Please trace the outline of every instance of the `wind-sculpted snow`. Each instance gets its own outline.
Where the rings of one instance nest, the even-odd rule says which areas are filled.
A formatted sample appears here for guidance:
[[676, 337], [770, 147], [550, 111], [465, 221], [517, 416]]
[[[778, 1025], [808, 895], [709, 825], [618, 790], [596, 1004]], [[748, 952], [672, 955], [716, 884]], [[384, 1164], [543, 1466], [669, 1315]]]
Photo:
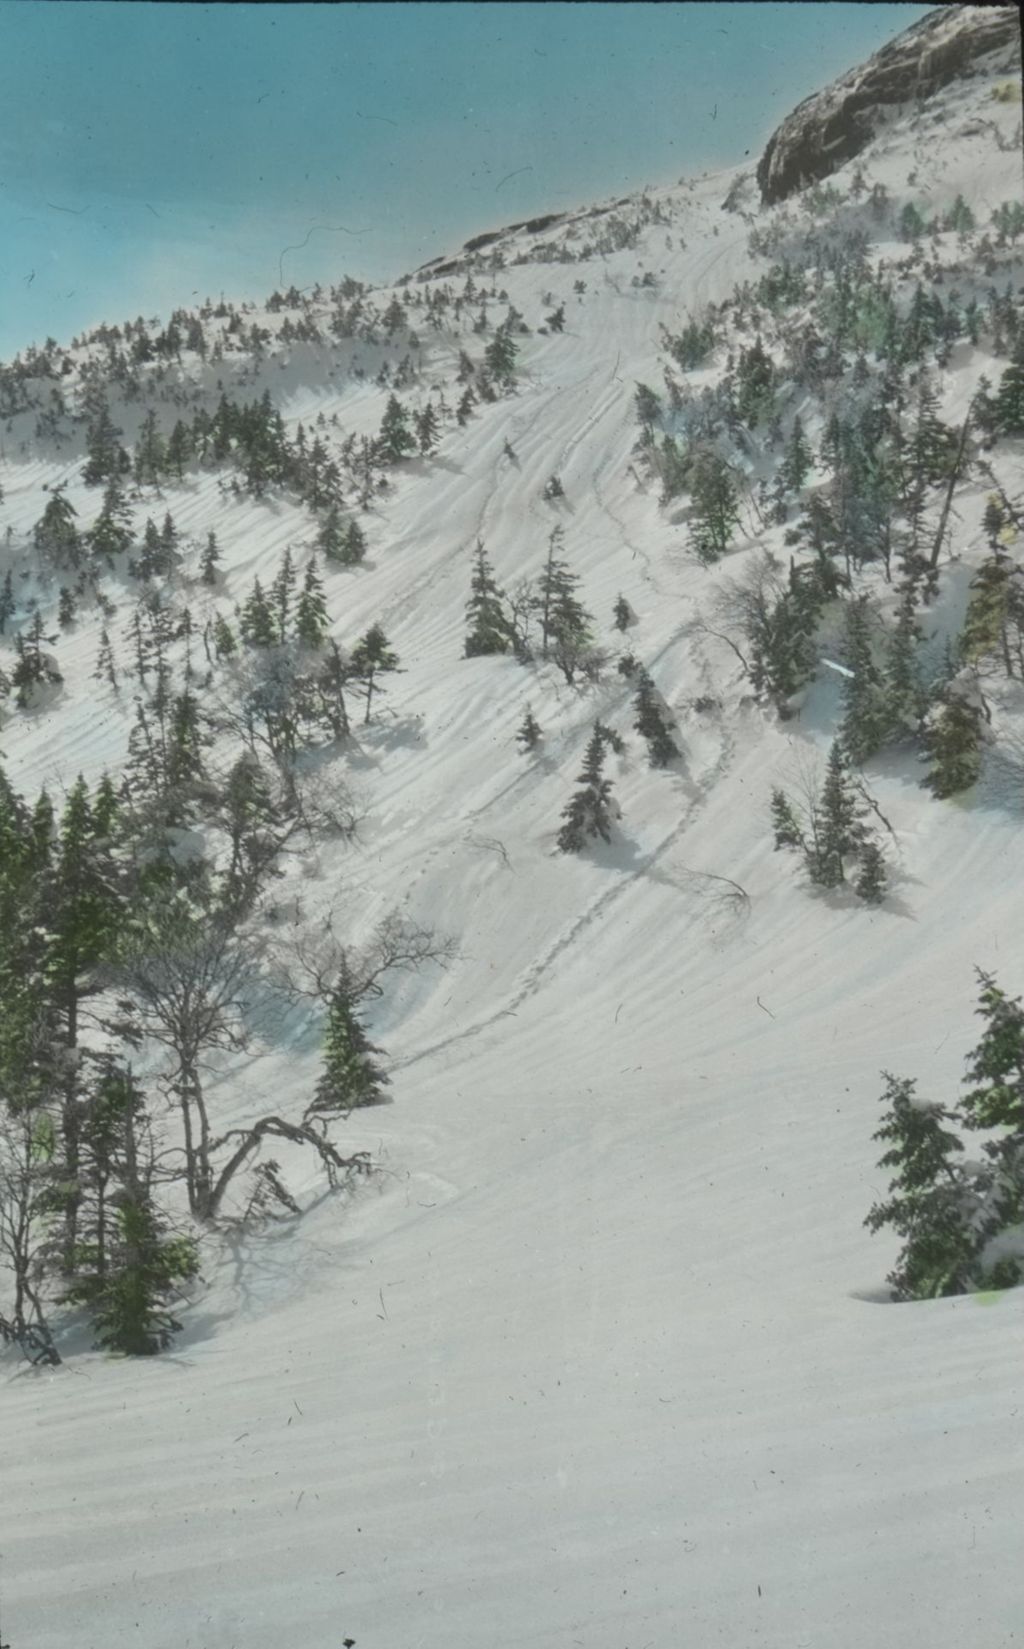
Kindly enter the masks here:
[[[473, 276], [499, 285], [526, 319], [515, 390], [445, 425], [436, 455], [406, 459], [364, 515], [368, 559], [350, 570], [322, 564], [332, 634], [347, 645], [379, 619], [402, 661], [371, 724], [316, 760], [347, 778], [362, 804], [357, 837], [284, 858], [273, 902], [312, 937], [333, 917], [359, 942], [390, 909], [455, 939], [458, 957], [394, 979], [367, 1025], [389, 1056], [394, 1104], [354, 1113], [340, 1132], [346, 1150], [368, 1150], [382, 1171], [348, 1203], [324, 1195], [303, 1159], [281, 1152], [304, 1217], [203, 1242], [203, 1279], [169, 1354], [127, 1362], [90, 1352], [84, 1330], [52, 1373], [3, 1362], [0, 1616], [10, 1649], [333, 1649], [350, 1638], [359, 1649], [711, 1649], [1010, 1647], [1020, 1635], [1022, 1290], [889, 1307], [884, 1280], [893, 1248], [861, 1223], [884, 1187], [874, 1142], [882, 1068], [917, 1076], [929, 1096], [950, 1097], [975, 1037], [972, 967], [984, 965], [1024, 991], [1021, 798], [1005, 760], [976, 794], [939, 804], [922, 789], [916, 753], [890, 750], [871, 767], [871, 785], [891, 830], [892, 895], [875, 910], [840, 892], [813, 895], [771, 845], [769, 794], [820, 769], [834, 732], [838, 676], [811, 680], [792, 720], [757, 702], [734, 653], [709, 631], [716, 599], [765, 543], [787, 558], [782, 527], [759, 523], [747, 497], [731, 551], [709, 570], [693, 555], [687, 499], [664, 507], [637, 454], [636, 383], [667, 396], [663, 339], [769, 267], [748, 242], [780, 217], [722, 212], [736, 172], [650, 194], [635, 245], [572, 263], [534, 260], [533, 249], [589, 224], [585, 214], [510, 237], [505, 267]], [[482, 540], [502, 586], [538, 573], [556, 524], [609, 664], [600, 682], [568, 685], [553, 663], [462, 657], [472, 552]], [[88, 611], [56, 641], [65, 690], [47, 709], [11, 713], [0, 736], [9, 778], [27, 795], [123, 767], [134, 693], [94, 681], [98, 618]], [[188, 578], [211, 526], [223, 550], [224, 587], [186, 586], [198, 620], [272, 581], [287, 545], [304, 566], [314, 518], [285, 493], [239, 499], [198, 469], [133, 503], [136, 524], [169, 508], [190, 540]], [[939, 151], [911, 111], [860, 161], [901, 206], [915, 147], [929, 146], [934, 209], [1020, 198], [1021, 158], [981, 130]], [[319, 1074], [319, 1021], [268, 1014], [252, 1056], [209, 1073], [218, 1126], [304, 1101]], [[377, 432], [388, 390], [351, 372], [369, 345], [326, 343], [316, 380], [247, 359], [246, 397], [281, 390], [289, 429], [325, 414], [328, 441]], [[62, 479], [83, 521], [100, 508], [71, 451], [39, 454], [27, 416], [6, 439], [0, 522], [21, 541]], [[621, 813], [610, 844], [559, 855], [554, 838], [596, 718], [628, 740], [606, 766]], [[680, 760], [658, 771], [634, 731], [633, 686], [614, 666], [629, 647], [649, 670], [671, 714]], [[459, 343], [479, 356], [484, 338], [435, 336], [420, 324], [416, 405], [438, 381], [450, 401]], [[1016, 118], [981, 76], [937, 95], [952, 120], [996, 119], [1005, 145]], [[960, 341], [942, 381], [944, 419], [956, 425], [993, 357]], [[986, 485], [958, 490], [952, 554], [975, 566]], [[967, 580], [944, 553], [935, 646], [962, 616]], [[527, 757], [514, 741], [528, 703], [545, 737]], [[990, 454], [1015, 497], [1019, 440]], [[551, 293], [565, 306], [565, 332], [539, 332]], [[111, 579], [120, 637], [133, 596]], [[636, 618], [623, 634], [611, 622], [620, 593]], [[730, 332], [707, 375], [751, 336]], [[907, 244], [887, 238], [870, 255], [905, 258]], [[815, 227], [789, 202], [789, 234]]]

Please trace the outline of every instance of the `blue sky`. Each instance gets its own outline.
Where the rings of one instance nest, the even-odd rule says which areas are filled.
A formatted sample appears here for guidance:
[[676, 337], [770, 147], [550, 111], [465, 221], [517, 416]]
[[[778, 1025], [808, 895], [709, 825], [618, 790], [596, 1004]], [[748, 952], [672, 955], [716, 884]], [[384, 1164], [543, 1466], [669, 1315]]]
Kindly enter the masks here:
[[483, 228], [750, 158], [792, 106], [933, 8], [912, 4], [629, 4], [547, 3], [203, 5], [104, 0], [0, 0], [0, 355], [107, 320], [154, 314], [209, 294], [263, 297], [280, 283], [394, 278]]

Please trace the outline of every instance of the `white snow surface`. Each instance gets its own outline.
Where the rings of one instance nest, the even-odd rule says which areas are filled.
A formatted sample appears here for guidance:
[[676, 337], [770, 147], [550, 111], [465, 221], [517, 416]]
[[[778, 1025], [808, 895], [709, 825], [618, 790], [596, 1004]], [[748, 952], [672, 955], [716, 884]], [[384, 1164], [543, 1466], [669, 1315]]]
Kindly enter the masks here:
[[[410, 461], [368, 525], [369, 564], [326, 577], [334, 632], [349, 641], [379, 618], [407, 668], [348, 762], [367, 809], [357, 842], [290, 866], [281, 888], [314, 927], [333, 904], [359, 933], [393, 907], [458, 939], [459, 961], [400, 980], [371, 1014], [370, 1032], [391, 1055], [394, 1105], [351, 1117], [341, 1143], [373, 1152], [382, 1174], [347, 1202], [324, 1198], [302, 1158], [287, 1168], [310, 1202], [303, 1219], [203, 1247], [204, 1280], [167, 1355], [131, 1362], [84, 1350], [50, 1373], [4, 1360], [0, 1411], [0, 1621], [13, 1649], [331, 1649], [351, 1638], [360, 1649], [823, 1649], [1003, 1649], [1024, 1639], [1024, 1290], [896, 1306], [883, 1283], [896, 1245], [861, 1224], [886, 1185], [875, 1164], [881, 1069], [918, 1077], [924, 1094], [953, 1099], [974, 1040], [975, 963], [1024, 990], [1021, 795], [994, 782], [958, 802], [933, 802], [906, 754], [872, 763], [871, 784], [899, 839], [895, 891], [880, 910], [808, 892], [791, 857], [771, 851], [768, 796], [828, 749], [839, 683], [826, 671], [788, 724], [745, 700], [735, 660], [694, 623], [716, 582], [736, 572], [753, 539], [709, 572], [687, 551], [685, 531], [630, 474], [636, 379], [660, 388], [659, 333], [767, 266], [747, 254], [748, 222], [719, 208], [735, 173], [664, 193], [680, 220], [646, 229], [641, 247], [577, 266], [527, 263], [494, 277], [535, 328], [548, 291], [566, 303], [566, 333], [522, 339], [520, 389], [447, 431], [436, 458]], [[570, 691], [553, 669], [461, 656], [471, 551], [482, 537], [502, 583], [538, 569], [556, 520], [587, 605], [607, 627], [620, 590], [639, 619], [625, 640], [643, 658], [677, 721], [685, 758], [676, 773], [652, 772], [632, 731], [628, 682]], [[121, 765], [132, 709], [91, 679], [98, 628], [91, 618], [59, 642], [63, 696], [1, 733], [10, 778], [27, 794]], [[282, 501], [225, 503], [213, 477], [194, 475], [136, 514], [171, 512], [197, 542], [215, 525], [235, 599], [311, 536], [308, 512]], [[982, 134], [934, 147], [924, 114], [895, 121], [859, 164], [900, 196], [918, 145], [935, 201], [963, 192], [980, 215], [1021, 194], [1020, 159]], [[614, 844], [575, 859], [554, 853], [554, 836], [595, 714], [631, 737], [609, 769], [623, 813]], [[301, 1100], [318, 1072], [318, 1035], [266, 1033], [255, 1057], [215, 1086], [220, 1121]], [[344, 430], [377, 428], [384, 392], [339, 373], [278, 374], [272, 361], [263, 381], [288, 383], [288, 420], [337, 411]], [[27, 530], [68, 463], [18, 455], [8, 442], [3, 522]], [[537, 755], [523, 759], [512, 741], [528, 702], [547, 735]], [[936, 99], [953, 123], [985, 98], [981, 79]], [[100, 498], [75, 482], [68, 494], [88, 519]], [[562, 477], [564, 504], [539, 497], [552, 472]], [[1021, 453], [1005, 443], [996, 455], [1008, 478]], [[654, 291], [629, 285], [638, 267], [656, 271]]]

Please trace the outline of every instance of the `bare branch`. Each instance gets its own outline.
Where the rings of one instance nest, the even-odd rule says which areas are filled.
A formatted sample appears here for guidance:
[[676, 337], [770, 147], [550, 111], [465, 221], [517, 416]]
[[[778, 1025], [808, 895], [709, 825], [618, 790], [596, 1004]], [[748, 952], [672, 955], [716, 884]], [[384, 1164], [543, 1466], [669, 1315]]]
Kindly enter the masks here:
[[[211, 1190], [209, 1200], [210, 1217], [215, 1217], [219, 1211], [224, 1197], [234, 1177], [245, 1165], [267, 1137], [277, 1137], [295, 1144], [313, 1147], [323, 1165], [330, 1187], [334, 1189], [372, 1171], [369, 1154], [363, 1150], [345, 1158], [327, 1137], [308, 1120], [292, 1123], [276, 1115], [264, 1116], [246, 1129], [233, 1129], [219, 1138], [212, 1148], [220, 1147], [230, 1140], [239, 1139], [240, 1143], [219, 1172]], [[279, 1198], [294, 1209], [295, 1205], [279, 1181], [277, 1186]]]
[[414, 971], [432, 961], [442, 966], [458, 957], [455, 941], [393, 913], [380, 922], [369, 942], [358, 948], [343, 941], [335, 929], [335, 912], [331, 910], [321, 928], [314, 932], [300, 932], [280, 942], [275, 980], [282, 992], [293, 1000], [304, 999], [328, 1005], [341, 977], [345, 977], [350, 1001], [383, 994], [383, 977], [391, 971]]

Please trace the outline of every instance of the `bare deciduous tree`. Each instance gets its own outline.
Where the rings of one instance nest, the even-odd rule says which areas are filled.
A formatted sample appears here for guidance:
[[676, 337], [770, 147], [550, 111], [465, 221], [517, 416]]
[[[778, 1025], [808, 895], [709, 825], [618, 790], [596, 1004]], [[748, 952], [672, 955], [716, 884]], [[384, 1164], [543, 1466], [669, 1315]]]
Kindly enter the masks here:
[[214, 1182], [213, 1143], [202, 1078], [202, 1057], [214, 1050], [243, 1051], [248, 1041], [244, 1015], [247, 994], [259, 980], [259, 943], [240, 926], [237, 905], [209, 898], [196, 903], [181, 892], [153, 900], [122, 941], [117, 982], [126, 990], [143, 1033], [168, 1051], [172, 1061], [170, 1083], [182, 1119], [186, 1182], [191, 1212], [200, 1219], [210, 1219], [215, 1211], [212, 1201]]
[[18, 1344], [32, 1363], [58, 1364], [61, 1360], [52, 1339], [40, 1295], [49, 1240], [45, 1216], [46, 1150], [43, 1113], [27, 1108], [17, 1112], [4, 1111], [0, 1120], [0, 1260], [10, 1271], [13, 1282], [13, 1301], [9, 1315], [0, 1312], [0, 1340]]
[[308, 1000], [324, 1005], [329, 1004], [340, 977], [345, 976], [350, 1001], [383, 995], [383, 978], [392, 971], [414, 971], [432, 961], [442, 966], [458, 957], [455, 941], [392, 913], [377, 926], [367, 943], [355, 947], [342, 938], [336, 926], [337, 914], [332, 909], [316, 931], [300, 930], [282, 940], [274, 976], [279, 988], [293, 1000]]

